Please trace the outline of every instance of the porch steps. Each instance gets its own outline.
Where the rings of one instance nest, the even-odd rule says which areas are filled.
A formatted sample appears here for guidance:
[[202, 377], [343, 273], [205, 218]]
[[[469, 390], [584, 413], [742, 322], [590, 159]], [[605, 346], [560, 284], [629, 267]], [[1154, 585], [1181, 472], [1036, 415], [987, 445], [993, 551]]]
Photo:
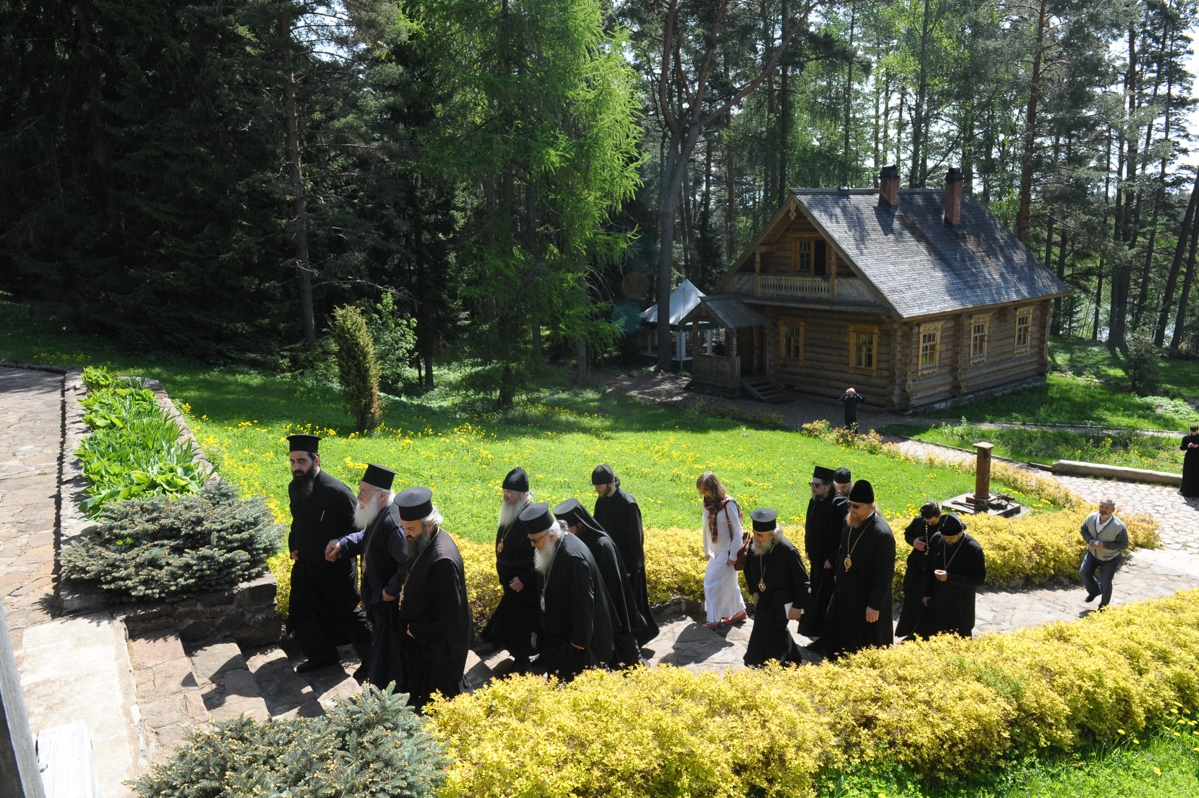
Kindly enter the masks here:
[[760, 375], [742, 376], [741, 386], [748, 395], [758, 401], [769, 404], [782, 404], [790, 401], [783, 389], [767, 377]]

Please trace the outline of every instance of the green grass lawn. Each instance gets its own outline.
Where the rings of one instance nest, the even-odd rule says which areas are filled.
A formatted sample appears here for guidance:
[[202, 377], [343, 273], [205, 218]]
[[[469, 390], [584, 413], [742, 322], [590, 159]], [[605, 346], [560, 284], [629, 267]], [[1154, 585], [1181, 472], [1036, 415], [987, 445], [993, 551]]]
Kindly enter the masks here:
[[[923, 501], [949, 497], [973, 489], [973, 475], [838, 447], [795, 432], [760, 429], [734, 420], [694, 416], [601, 390], [574, 390], [552, 381], [508, 415], [498, 415], [489, 399], [467, 396], [454, 385], [452, 371], [442, 388], [418, 398], [391, 398], [384, 412], [384, 427], [364, 437], [357, 436], [337, 390], [327, 385], [244, 370], [120, 353], [99, 340], [74, 335], [25, 313], [0, 313], [0, 359], [74, 365], [107, 364], [116, 372], [157, 378], [186, 413], [202, 446], [220, 470], [250, 493], [264, 496], [281, 519], [287, 515], [287, 434], [303, 430], [322, 434], [322, 463], [330, 473], [355, 487], [368, 461], [396, 469], [398, 487], [422, 484], [431, 487], [452, 531], [479, 542], [492, 539], [503, 475], [516, 464], [527, 468], [537, 499], [554, 502], [575, 496], [591, 502], [590, 472], [597, 463], [609, 462], [641, 504], [647, 526], [699, 527], [701, 507], [694, 480], [705, 469], [717, 471], [746, 513], [758, 506], [774, 507], [786, 524], [801, 523], [810, 494], [807, 485], [814, 465], [849, 467], [857, 478], [871, 479], [885, 515], [911, 517]], [[1037, 499], [1027, 499], [1036, 508], [1055, 509]]]
[[1116, 747], [1092, 746], [1069, 755], [1036, 757], [1012, 765], [999, 772], [943, 785], [929, 785], [894, 767], [888, 769], [863, 767], [848, 774], [826, 780], [817, 794], [823, 798], [1071, 798], [1099, 796], [1110, 798], [1192, 798], [1199, 795], [1199, 738], [1191, 733], [1195, 729], [1185, 721], [1154, 733], [1128, 738]]
[[1199, 417], [1193, 406], [1199, 402], [1199, 360], [1161, 360], [1163, 383], [1160, 396], [1140, 397], [1128, 391], [1121, 355], [1111, 355], [1104, 346], [1065, 338], [1054, 338], [1049, 351], [1053, 365], [1046, 386], [981, 400], [965, 405], [917, 414], [923, 417], [980, 421], [1001, 421], [1036, 424], [1088, 425], [1110, 428], [1173, 430], [1183, 431]]
[[1183, 452], [1177, 447], [1181, 439], [1142, 435], [1134, 432], [1105, 435], [1091, 435], [1067, 431], [1020, 428], [981, 428], [975, 425], [947, 422], [935, 428], [909, 424], [893, 425], [883, 428], [882, 432], [956, 447], [972, 451], [974, 442], [987, 441], [994, 444], [993, 454], [1023, 462], [1048, 464], [1061, 459], [1171, 472], [1181, 472]]

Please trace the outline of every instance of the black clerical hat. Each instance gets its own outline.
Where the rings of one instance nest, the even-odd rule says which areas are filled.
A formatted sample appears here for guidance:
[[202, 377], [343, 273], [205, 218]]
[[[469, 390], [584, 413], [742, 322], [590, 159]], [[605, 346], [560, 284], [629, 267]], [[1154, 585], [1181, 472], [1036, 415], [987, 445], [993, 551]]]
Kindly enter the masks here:
[[393, 500], [399, 509], [401, 521], [416, 521], [423, 520], [433, 513], [432, 497], [432, 491], [425, 487], [415, 487], [404, 490]]
[[834, 473], [834, 479], [833, 481], [839, 484], [844, 484], [852, 481], [851, 473], [849, 469], [845, 467], [839, 467]]
[[833, 470], [819, 466], [815, 466], [813, 473], [813, 478], [818, 479], [826, 483], [830, 483], [834, 481], [835, 474]]
[[941, 534], [946, 537], [958, 535], [965, 531], [965, 526], [958, 517], [952, 514], [948, 514], [942, 520], [940, 527]]
[[391, 490], [396, 472], [381, 466], [369, 463], [361, 482], [383, 490]]
[[604, 485], [613, 483], [616, 479], [613, 469], [608, 464], [602, 464], [594, 468], [592, 475], [592, 485]]
[[580, 511], [586, 512], [581, 503], [578, 499], [572, 498], [564, 501], [554, 507], [553, 512], [555, 517], [566, 522], [568, 526], [578, 522], [581, 517]]
[[861, 504], [872, 504], [875, 500], [874, 492], [871, 483], [865, 480], [858, 480], [853, 484], [848, 497], [849, 501]]
[[289, 446], [289, 452], [305, 452], [314, 454], [318, 452], [319, 442], [321, 440], [318, 436], [306, 434], [296, 434], [288, 436]]
[[542, 503], [532, 504], [522, 511], [519, 518], [525, 529], [526, 534], [531, 535], [538, 534], [550, 528], [554, 523], [554, 519], [550, 512], [548, 503]]
[[777, 526], [778, 513], [771, 509], [762, 508], [752, 511], [750, 514], [753, 524], [753, 531], [773, 532]]
[[505, 477], [502, 484], [502, 489], [524, 493], [529, 491], [529, 483], [527, 474], [524, 469], [518, 466], [512, 469]]

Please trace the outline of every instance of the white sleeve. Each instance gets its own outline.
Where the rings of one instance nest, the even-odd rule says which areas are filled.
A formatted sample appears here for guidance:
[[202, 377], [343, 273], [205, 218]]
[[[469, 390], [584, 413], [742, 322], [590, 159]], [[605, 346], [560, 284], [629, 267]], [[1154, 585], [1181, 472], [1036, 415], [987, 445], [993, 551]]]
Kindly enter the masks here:
[[713, 555], [710, 538], [709, 523], [708, 525], [709, 512], [705, 506], [702, 513], [702, 518], [701, 535], [703, 543], [705, 555], [709, 556]]

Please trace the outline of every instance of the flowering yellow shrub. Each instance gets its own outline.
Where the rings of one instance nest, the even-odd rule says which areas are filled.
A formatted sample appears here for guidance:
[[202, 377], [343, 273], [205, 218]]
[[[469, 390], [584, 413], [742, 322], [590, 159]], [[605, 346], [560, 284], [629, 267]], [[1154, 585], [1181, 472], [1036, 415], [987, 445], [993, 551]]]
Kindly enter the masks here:
[[467, 593], [476, 629], [481, 630], [496, 608], [502, 596], [502, 592], [495, 566], [495, 551], [493, 545], [476, 543], [465, 539], [454, 537], [462, 557]]
[[1199, 708], [1199, 589], [1109, 610], [1079, 620], [969, 640], [946, 636], [887, 649], [866, 650], [838, 663], [788, 669], [738, 670], [719, 677], [666, 666], [620, 673], [590, 672], [565, 687], [533, 677], [509, 678], [449, 701], [437, 699], [429, 709], [433, 733], [444, 742], [453, 761], [441, 796], [678, 796], [811, 795], [824, 769], [884, 759], [901, 763], [926, 776], [981, 771], [1042, 748], [1067, 749], [1085, 740], [1113, 742], [1181, 711], [1189, 714]]

